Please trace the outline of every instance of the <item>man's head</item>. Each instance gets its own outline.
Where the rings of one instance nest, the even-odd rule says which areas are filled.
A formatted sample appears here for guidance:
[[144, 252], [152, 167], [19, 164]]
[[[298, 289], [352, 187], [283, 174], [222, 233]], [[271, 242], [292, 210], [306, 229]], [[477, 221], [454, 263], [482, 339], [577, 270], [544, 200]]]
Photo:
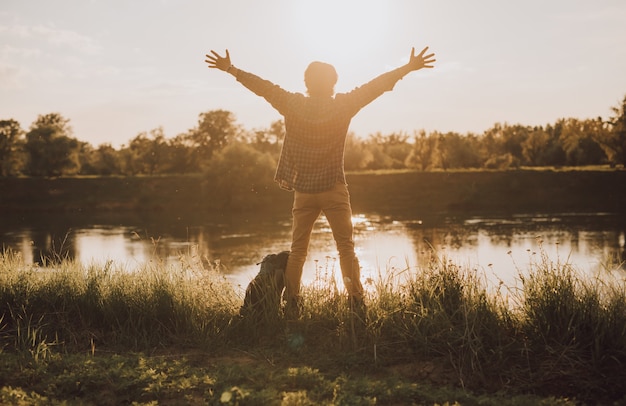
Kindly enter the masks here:
[[334, 95], [334, 87], [337, 81], [338, 77], [336, 70], [332, 65], [325, 63], [316, 61], [309, 64], [305, 71], [304, 78], [305, 84], [307, 88], [307, 93], [311, 96], [319, 96], [328, 97]]

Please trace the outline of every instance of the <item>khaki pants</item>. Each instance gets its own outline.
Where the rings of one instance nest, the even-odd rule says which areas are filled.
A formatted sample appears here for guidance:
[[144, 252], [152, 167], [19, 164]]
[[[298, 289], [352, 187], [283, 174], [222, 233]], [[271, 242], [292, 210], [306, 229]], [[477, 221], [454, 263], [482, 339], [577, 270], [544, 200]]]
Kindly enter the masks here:
[[285, 273], [286, 281], [285, 298], [288, 304], [298, 301], [303, 267], [306, 260], [312, 229], [315, 222], [321, 213], [325, 215], [330, 225], [340, 258], [340, 266], [345, 287], [349, 295], [354, 298], [361, 299], [363, 294], [363, 289], [360, 279], [360, 266], [354, 250], [352, 215], [349, 193], [345, 184], [338, 183], [331, 189], [324, 192], [311, 194], [295, 192], [292, 212], [293, 218], [291, 251], [288, 260]]

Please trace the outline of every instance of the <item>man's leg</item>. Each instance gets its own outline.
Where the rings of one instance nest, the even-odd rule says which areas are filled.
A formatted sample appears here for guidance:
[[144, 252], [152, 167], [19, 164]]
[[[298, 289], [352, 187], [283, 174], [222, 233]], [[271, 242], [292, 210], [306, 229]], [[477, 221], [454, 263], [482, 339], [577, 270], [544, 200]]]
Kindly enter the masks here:
[[346, 185], [337, 183], [333, 189], [328, 192], [324, 192], [322, 199], [323, 199], [322, 209], [330, 225], [337, 247], [339, 253], [341, 270], [345, 287], [351, 299], [362, 301], [363, 293], [363, 288], [360, 279], [360, 266], [357, 258], [355, 254], [353, 236], [352, 214], [350, 202], [350, 197]]
[[312, 228], [319, 215], [321, 210], [317, 203], [316, 194], [310, 194], [294, 192], [294, 200], [292, 212], [293, 221], [292, 228], [292, 241], [290, 253], [285, 272], [285, 291], [286, 311], [288, 315], [295, 318], [298, 314], [300, 285], [303, 270], [303, 266], [306, 260]]

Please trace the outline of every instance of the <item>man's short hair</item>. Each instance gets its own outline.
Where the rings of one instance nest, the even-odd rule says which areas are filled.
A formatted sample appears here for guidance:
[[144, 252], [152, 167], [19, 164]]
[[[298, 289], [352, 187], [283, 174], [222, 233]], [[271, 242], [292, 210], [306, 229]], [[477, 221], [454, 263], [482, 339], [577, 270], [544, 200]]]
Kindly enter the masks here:
[[305, 69], [304, 79], [308, 94], [311, 96], [332, 96], [334, 93], [334, 87], [337, 82], [338, 78], [337, 72], [333, 66], [327, 63], [316, 61], [310, 63], [306, 70]]

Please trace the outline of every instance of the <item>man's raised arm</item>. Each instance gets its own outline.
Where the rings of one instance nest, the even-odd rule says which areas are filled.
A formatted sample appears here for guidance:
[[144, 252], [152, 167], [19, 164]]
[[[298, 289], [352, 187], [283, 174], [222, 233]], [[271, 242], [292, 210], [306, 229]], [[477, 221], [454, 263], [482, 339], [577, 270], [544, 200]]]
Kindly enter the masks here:
[[207, 63], [209, 68], [216, 69], [229, 73], [242, 85], [257, 95], [262, 97], [272, 105], [277, 110], [283, 115], [292, 104], [291, 99], [292, 94], [286, 91], [270, 81], [261, 78], [251, 73], [237, 68], [232, 64], [228, 50], [225, 51], [225, 55], [223, 57], [212, 49], [206, 56], [205, 62]]

